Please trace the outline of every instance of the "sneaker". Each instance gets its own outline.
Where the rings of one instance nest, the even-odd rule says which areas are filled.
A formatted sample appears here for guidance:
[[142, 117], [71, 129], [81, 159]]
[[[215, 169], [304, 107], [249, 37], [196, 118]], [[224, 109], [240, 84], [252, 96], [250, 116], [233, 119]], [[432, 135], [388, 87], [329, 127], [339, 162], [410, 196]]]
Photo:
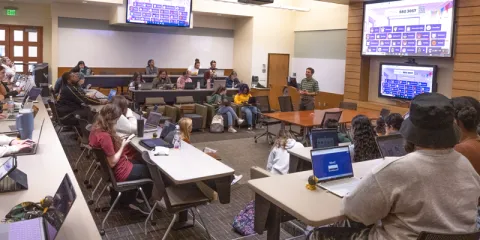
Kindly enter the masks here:
[[243, 178], [243, 175], [234, 175], [234, 178], [232, 182], [231, 181], [231, 185], [233, 185], [237, 183], [237, 182]]
[[264, 128], [263, 125], [259, 124], [254, 127], [257, 129], [263, 129]]
[[134, 203], [130, 203], [129, 206], [129, 208], [140, 212], [143, 214], [148, 215], [150, 212], [146, 204], [144, 203], [139, 203], [135, 201]]
[[228, 130], [228, 132], [232, 133], [236, 133], [238, 131], [236, 130], [232, 127], [229, 127]]
[[241, 125], [245, 120], [240, 118], [237, 120], [238, 125]]
[[247, 129], [248, 131], [252, 131], [252, 127], [250, 125]]

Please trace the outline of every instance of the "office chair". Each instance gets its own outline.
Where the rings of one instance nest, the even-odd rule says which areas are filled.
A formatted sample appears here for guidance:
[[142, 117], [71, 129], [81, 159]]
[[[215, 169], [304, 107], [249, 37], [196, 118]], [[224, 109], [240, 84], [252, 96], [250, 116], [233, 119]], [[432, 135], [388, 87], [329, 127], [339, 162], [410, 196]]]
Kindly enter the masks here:
[[[294, 111], [294, 109], [291, 96], [279, 96], [278, 99], [280, 107], [281, 112], [289, 112]], [[300, 137], [301, 134], [292, 130], [292, 126], [291, 124], [287, 124], [289, 127], [289, 131], [293, 136], [297, 138]]]
[[327, 122], [327, 120], [332, 119], [337, 121], [338, 123], [340, 119], [342, 114], [342, 111], [338, 111], [340, 112], [325, 112], [325, 113], [320, 126], [322, 127], [320, 128], [327, 128], [326, 124]]
[[340, 102], [339, 108], [351, 110], [357, 110], [357, 103], [349, 102]]
[[102, 149], [93, 148], [94, 155], [101, 165], [102, 173], [102, 178], [110, 182], [110, 183], [105, 186], [98, 197], [95, 203], [95, 211], [100, 213], [100, 209], [98, 206], [98, 202], [105, 190], [109, 187], [110, 191], [114, 190], [118, 193], [113, 203], [110, 207], [107, 213], [102, 222], [100, 231], [100, 235], [103, 236], [105, 235], [105, 223], [112, 211], [115, 207], [119, 200], [123, 192], [134, 190], [136, 190], [140, 192], [144, 201], [149, 209], [150, 210], [152, 209], [146, 196], [141, 187], [145, 184], [153, 184], [152, 179], [142, 179], [130, 181], [117, 182], [112, 169], [109, 165], [104, 152]]
[[[51, 110], [52, 114], [52, 120], [54, 127], [55, 131], [56, 130], [57, 134], [61, 133], [64, 129], [65, 128], [69, 127], [69, 126], [62, 123], [62, 121], [69, 118], [73, 116], [73, 113], [60, 118], [57, 111], [56, 107], [55, 100], [48, 99], [48, 104]], [[58, 126], [58, 130], [55, 129], [57, 129]]]
[[192, 119], [192, 130], [204, 130], [206, 127], [207, 117], [208, 113], [207, 112], [208, 110], [206, 106], [196, 103], [195, 102], [193, 96], [176, 96], [176, 102], [174, 106], [177, 110], [177, 114], [178, 118], [185, 117]]
[[[277, 135], [274, 134], [269, 132], [269, 126], [272, 125], [279, 124], [282, 122], [281, 121], [263, 116], [258, 121], [258, 123], [264, 125], [262, 126], [266, 126], [266, 131], [260, 135], [259, 136], [255, 136], [254, 139], [255, 143], [257, 143], [257, 139], [261, 137], [266, 136], [267, 142], [271, 144], [273, 144], [275, 136]], [[257, 96], [256, 99], [257, 103], [257, 107], [260, 111], [259, 115], [261, 115], [264, 113], [269, 113], [273, 112], [270, 108], [269, 100], [269, 96]]]
[[417, 240], [478, 240], [480, 237], [480, 232], [469, 233], [459, 234], [441, 234], [435, 233], [421, 232]]
[[[195, 183], [188, 184], [174, 185], [166, 186], [161, 172], [158, 166], [152, 161], [148, 152], [144, 150], [142, 157], [148, 168], [151, 176], [155, 184], [156, 189], [159, 195], [156, 201], [144, 223], [145, 234], [147, 234], [147, 224], [149, 219], [153, 219], [154, 212], [157, 207], [160, 207], [160, 203], [163, 197], [167, 212], [173, 214], [173, 218], [162, 238], [162, 240], [166, 239], [175, 222], [178, 217], [180, 212], [191, 210], [193, 208], [196, 210], [200, 218], [201, 223], [205, 229], [208, 239], [211, 239], [208, 229], [204, 222], [201, 214], [197, 207], [199, 206], [208, 204], [211, 200], [199, 189]], [[193, 218], [193, 222], [195, 225], [195, 213], [191, 211]]]

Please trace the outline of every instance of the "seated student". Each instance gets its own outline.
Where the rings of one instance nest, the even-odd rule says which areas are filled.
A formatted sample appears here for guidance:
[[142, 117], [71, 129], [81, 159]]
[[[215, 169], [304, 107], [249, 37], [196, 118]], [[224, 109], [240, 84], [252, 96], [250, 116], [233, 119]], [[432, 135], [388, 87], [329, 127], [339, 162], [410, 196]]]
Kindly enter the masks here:
[[88, 76], [92, 74], [92, 72], [90, 68], [86, 66], [84, 61], [79, 61], [76, 66], [75, 68], [79, 68], [79, 72], [83, 74], [84, 76]]
[[177, 80], [177, 89], [184, 89], [185, 87], [185, 83], [190, 82], [192, 82], [192, 79], [190, 77], [190, 71], [187, 71], [183, 72], [182, 76], [180, 76]]
[[168, 76], [167, 71], [163, 70], [160, 70], [158, 73], [157, 78], [156, 76], [153, 80], [153, 87], [154, 89], [159, 88], [164, 85], [167, 84], [173, 84]]
[[[63, 84], [63, 74], [60, 78], [59, 77], [55, 83], [54, 90], [55, 95], [56, 94], [59, 94]], [[70, 73], [75, 74], [79, 77], [79, 81], [80, 81], [80, 77], [79, 72], [80, 74], [80, 69], [79, 67], [75, 67], [70, 70]]]
[[81, 94], [86, 94], [86, 88], [85, 90], [83, 86], [85, 82], [85, 75], [83, 73], [79, 72], [78, 75], [79, 80], [76, 87], [78, 88], [79, 92], [83, 93]]
[[152, 59], [148, 60], [148, 61], [145, 74], [148, 75], [157, 75], [158, 73], [158, 69], [159, 68], [155, 67], [155, 63], [153, 59]]
[[77, 87], [79, 79], [78, 74], [70, 72], [67, 72], [62, 75], [62, 80], [63, 82], [58, 101], [57, 102], [57, 111], [60, 118], [70, 115], [68, 119], [63, 120], [62, 123], [69, 125], [78, 125], [78, 120], [74, 117], [77, 115], [84, 119], [88, 119], [88, 117], [91, 111], [88, 105], [96, 105], [105, 104], [107, 100], [99, 100], [91, 98], [80, 92]]
[[282, 129], [278, 132], [277, 137], [268, 158], [266, 170], [273, 174], [281, 175], [289, 173], [290, 154], [288, 152], [289, 149], [304, 147], [302, 143], [298, 142], [293, 138], [288, 130]]
[[244, 84], [242, 84], [239, 88], [239, 93], [235, 95], [234, 99], [234, 103], [238, 105], [243, 105], [241, 108], [241, 112], [245, 112], [246, 118], [248, 125], [248, 130], [252, 130], [252, 127], [254, 123], [254, 117], [256, 117], [259, 112], [258, 108], [255, 106], [248, 104], [249, 99], [252, 97], [248, 85]]
[[454, 125], [454, 117], [455, 111], [450, 99], [440, 94], [434, 93], [419, 94], [413, 99], [410, 109], [410, 117], [403, 122], [400, 132], [405, 140], [415, 145], [415, 151], [395, 160], [391, 160], [375, 168], [362, 178], [356, 189], [343, 198], [343, 212], [346, 217], [370, 227], [342, 228], [320, 228], [315, 231], [316, 239], [369, 239], [391, 239], [416, 240], [422, 231], [446, 234], [472, 233], [476, 231], [476, 221], [478, 200], [480, 196], [480, 177], [465, 157], [452, 149], [457, 143]]
[[[337, 119], [327, 119], [325, 124], [327, 128], [336, 129], [338, 129], [339, 124]], [[339, 132], [337, 133], [338, 137], [340, 143], [345, 143], [350, 142], [352, 141], [348, 138], [347, 134], [341, 133]]]
[[230, 75], [225, 79], [226, 81], [226, 88], [233, 88], [237, 87], [238, 84], [240, 84], [240, 82], [238, 78], [237, 77], [237, 73], [234, 71], [232, 71]]
[[[112, 104], [108, 104], [101, 109], [94, 122], [92, 128], [89, 138], [89, 145], [95, 148], [101, 148], [104, 152], [108, 161], [109, 166], [114, 170], [115, 179], [119, 182], [130, 181], [142, 179], [151, 177], [147, 166], [134, 159], [136, 152], [133, 148], [129, 146], [129, 141], [122, 139], [116, 134], [115, 125], [117, 121], [122, 115], [122, 110], [118, 107]], [[120, 204], [124, 204], [135, 210], [147, 215], [149, 214], [149, 210], [145, 202], [140, 203], [135, 199], [143, 199], [140, 194], [137, 198], [137, 194], [136, 189], [122, 194], [120, 200]], [[153, 186], [152, 184], [146, 184], [141, 187], [148, 200], [151, 197]], [[117, 195], [116, 193], [111, 193], [112, 198], [110, 202], [113, 202]]]
[[25, 140], [18, 140], [17, 138], [6, 136], [8, 135], [0, 134], [0, 157], [4, 157], [3, 156], [17, 153], [22, 150], [32, 148], [33, 141], [29, 139]]
[[376, 159], [380, 158], [381, 156], [380, 152], [376, 144], [375, 139], [375, 133], [372, 125], [369, 119], [364, 115], [356, 115], [352, 120], [352, 126], [351, 126], [353, 145], [350, 145], [350, 149], [351, 155], [353, 162], [358, 162]]
[[390, 135], [399, 134], [398, 130], [399, 131], [404, 120], [401, 114], [397, 113], [390, 113], [385, 119], [385, 135]]
[[479, 124], [479, 120], [478, 115], [480, 114], [476, 109], [480, 108], [480, 105], [478, 101], [474, 102], [477, 106], [472, 105], [472, 103], [467, 99], [463, 97], [457, 97], [452, 99], [453, 104], [455, 109], [455, 115], [456, 123], [461, 131], [460, 143], [453, 148], [458, 152], [465, 156], [471, 163], [475, 169], [480, 175], [480, 138], [476, 131]]
[[374, 129], [377, 136], [384, 136], [386, 133], [386, 126], [385, 121], [383, 117], [379, 117], [376, 121], [376, 125]]
[[185, 118], [181, 118], [178, 122], [179, 128], [180, 126], [180, 131], [181, 137], [184, 142], [191, 143], [190, 140], [190, 138], [192, 130], [192, 119], [183, 117]]
[[7, 57], [5, 56], [0, 58], [0, 63], [3, 68], [4, 66], [5, 72], [5, 76], [0, 79], [0, 81], [11, 81], [15, 75], [16, 73], [15, 66], [12, 61]]
[[[0, 100], [4, 100], [7, 93], [7, 92], [3, 84], [0, 84]], [[5, 77], [6, 71], [4, 67], [0, 65], [0, 79], [4, 79]]]
[[131, 81], [129, 84], [130, 89], [131, 88], [135, 87], [135, 85], [139, 85], [140, 84], [145, 83], [145, 79], [144, 81], [142, 74], [138, 72], [135, 72]]
[[118, 120], [115, 127], [116, 127], [116, 131], [117, 131], [124, 134], [136, 134], [137, 132], [137, 119], [134, 115], [132, 110], [128, 108], [128, 101], [124, 96], [118, 95], [113, 97], [110, 103], [120, 108], [122, 114]]
[[238, 117], [234, 110], [230, 105], [230, 103], [226, 98], [226, 88], [222, 86], [219, 86], [213, 94], [208, 103], [218, 105], [217, 112], [219, 114], [227, 114], [228, 120], [227, 119], [228, 125], [228, 132], [234, 133], [238, 132], [233, 128], [233, 120], [237, 120], [238, 124], [242, 124], [244, 120]]
[[201, 67], [200, 65], [200, 61], [199, 59], [195, 59], [195, 61], [194, 65], [189, 66], [187, 69], [190, 73], [193, 76], [197, 76], [199, 71]]

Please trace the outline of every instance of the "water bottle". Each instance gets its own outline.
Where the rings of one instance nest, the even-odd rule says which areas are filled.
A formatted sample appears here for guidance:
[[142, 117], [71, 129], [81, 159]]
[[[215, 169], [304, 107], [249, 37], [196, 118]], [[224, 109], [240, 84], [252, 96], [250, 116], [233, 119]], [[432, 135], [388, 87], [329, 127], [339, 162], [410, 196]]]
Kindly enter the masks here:
[[14, 103], [13, 98], [11, 95], [7, 104], [8, 110], [8, 114], [10, 115], [14, 113], [15, 104]]
[[181, 139], [180, 126], [178, 125], [176, 125], [175, 135], [174, 136], [172, 144], [173, 144], [175, 150], [176, 149], [180, 149], [181, 147]]

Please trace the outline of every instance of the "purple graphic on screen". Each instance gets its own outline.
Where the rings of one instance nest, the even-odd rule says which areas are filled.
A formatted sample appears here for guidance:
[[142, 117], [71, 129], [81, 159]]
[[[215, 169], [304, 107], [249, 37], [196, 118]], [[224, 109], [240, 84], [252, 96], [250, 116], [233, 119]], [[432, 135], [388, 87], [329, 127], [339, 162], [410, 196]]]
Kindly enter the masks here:
[[373, 27], [371, 28], [370, 29], [370, 33], [379, 33], [380, 32], [380, 28], [378, 27]]
[[414, 47], [403, 47], [402, 49], [402, 53], [415, 53], [416, 51], [415, 52], [416, 48]]
[[367, 50], [369, 52], [376, 52], [377, 50], [378, 49], [374, 47], [372, 48], [369, 47]]
[[375, 39], [375, 34], [366, 34], [366, 39]]
[[389, 52], [389, 47], [378, 47], [377, 50], [377, 52]]
[[390, 46], [391, 42], [390, 40], [381, 40], [380, 43], [381, 46]]
[[409, 25], [411, 26], [406, 26], [406, 31], [408, 32], [412, 32], [425, 31], [425, 25]]
[[431, 92], [433, 83], [433, 69], [426, 67], [405, 66], [383, 65], [381, 69], [382, 72], [380, 81], [380, 94], [384, 96], [395, 97], [407, 99], [412, 99], [417, 95], [426, 92]]
[[392, 40], [392, 46], [401, 46], [402, 42], [401, 40]]
[[384, 26], [386, 27], [381, 27], [380, 30], [383, 34], [384, 31], [385, 33], [392, 32], [392, 27], [390, 26]]
[[426, 25], [426, 31], [441, 31], [442, 25], [440, 24], [429, 24], [431, 25]]
[[416, 46], [416, 41], [414, 40], [403, 40], [402, 42], [402, 46]]
[[367, 46], [379, 46], [380, 42], [379, 44], [379, 40], [367, 40]]
[[393, 32], [405, 32], [405, 26], [394, 26], [393, 28]]
[[401, 48], [399, 47], [391, 47], [390, 50], [390, 52], [397, 53], [401, 53]]
[[416, 33], [416, 38], [419, 39], [429, 39], [430, 37], [430, 33], [428, 32], [418, 32], [420, 33]]
[[415, 39], [415, 33], [402, 33], [402, 38], [405, 39]]
[[445, 46], [445, 40], [432, 40], [431, 42], [431, 46]]
[[[179, 1], [169, 1], [151, 0], [148, 2], [142, 2], [145, 0], [127, 0], [127, 22], [150, 24], [169, 26], [173, 26], [188, 27], [190, 24], [189, 20], [191, 0]], [[164, 4], [159, 4], [151, 3], [149, 2], [159, 2]]]
[[443, 52], [442, 48], [440, 47], [432, 47], [428, 48], [428, 54], [432, 54], [436, 55], [434, 54], [439, 54]]
[[376, 34], [376, 39], [387, 39], [387, 34]]
[[425, 47], [417, 47], [417, 53], [421, 53], [425, 54], [427, 52], [427, 48]]
[[389, 33], [388, 36], [389, 39], [400, 39], [402, 38], [402, 34], [400, 33]]
[[428, 46], [430, 45], [430, 41], [428, 40], [417, 40], [417, 46]]
[[432, 31], [431, 36], [433, 39], [438, 38], [443, 39], [441, 38], [445, 38], [447, 37], [447, 33], [445, 32], [433, 32]]

